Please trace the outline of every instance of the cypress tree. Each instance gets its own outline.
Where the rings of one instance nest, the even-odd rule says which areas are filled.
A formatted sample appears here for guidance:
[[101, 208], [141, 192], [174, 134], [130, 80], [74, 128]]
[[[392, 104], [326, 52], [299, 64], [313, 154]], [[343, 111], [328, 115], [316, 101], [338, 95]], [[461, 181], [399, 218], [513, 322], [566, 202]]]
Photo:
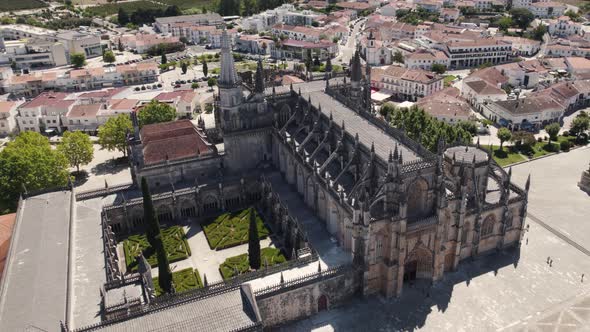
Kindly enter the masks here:
[[208, 72], [208, 68], [207, 63], [204, 57], [203, 56], [202, 63], [202, 70], [205, 77], [207, 77]]
[[161, 58], [161, 63], [164, 64], [168, 63], [167, 58], [165, 53], [162, 53]]
[[158, 279], [159, 285], [162, 290], [167, 293], [172, 293], [172, 274], [170, 270], [168, 257], [162, 241], [161, 234], [159, 234], [155, 237], [156, 245], [156, 249], [158, 264]]
[[144, 222], [146, 229], [146, 236], [149, 243], [152, 248], [156, 250], [156, 244], [155, 237], [160, 233], [160, 229], [158, 221], [155, 212], [151, 196], [147, 182], [145, 176], [142, 180], [141, 184], [143, 196], [144, 218]]
[[257, 227], [256, 216], [256, 212], [254, 208], [251, 208], [250, 211], [249, 237], [248, 255], [250, 267], [253, 269], [259, 269], [261, 264], [260, 249], [259, 236]]

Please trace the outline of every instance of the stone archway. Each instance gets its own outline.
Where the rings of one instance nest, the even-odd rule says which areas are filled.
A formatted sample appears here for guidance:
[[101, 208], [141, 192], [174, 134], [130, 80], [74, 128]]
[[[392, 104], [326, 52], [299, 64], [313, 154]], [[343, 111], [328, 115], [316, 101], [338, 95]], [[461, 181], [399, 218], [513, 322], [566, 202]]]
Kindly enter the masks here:
[[417, 279], [428, 279], [432, 278], [433, 266], [433, 256], [431, 251], [426, 248], [422, 246], [417, 246], [406, 258], [404, 266], [404, 281], [409, 281]]
[[327, 296], [322, 294], [318, 299], [318, 312], [325, 311], [328, 309], [328, 301]]

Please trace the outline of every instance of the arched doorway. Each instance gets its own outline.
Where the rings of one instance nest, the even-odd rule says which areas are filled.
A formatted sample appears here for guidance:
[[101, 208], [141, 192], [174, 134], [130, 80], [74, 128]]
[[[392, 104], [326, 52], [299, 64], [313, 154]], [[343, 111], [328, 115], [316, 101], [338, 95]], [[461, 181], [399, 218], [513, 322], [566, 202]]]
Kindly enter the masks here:
[[428, 279], [432, 277], [432, 273], [433, 263], [432, 254], [429, 250], [424, 247], [420, 247], [415, 249], [407, 256], [406, 261], [404, 267], [404, 281], [409, 281], [417, 279]]
[[327, 295], [321, 295], [318, 299], [318, 312], [324, 311], [328, 309], [328, 300], [326, 296]]

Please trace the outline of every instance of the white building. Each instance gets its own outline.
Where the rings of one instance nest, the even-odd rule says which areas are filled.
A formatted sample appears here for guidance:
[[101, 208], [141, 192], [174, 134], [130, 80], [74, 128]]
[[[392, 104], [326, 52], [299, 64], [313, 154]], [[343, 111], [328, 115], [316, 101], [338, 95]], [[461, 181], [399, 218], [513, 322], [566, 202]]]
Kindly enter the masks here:
[[496, 101], [488, 103], [482, 106], [481, 111], [485, 117], [503, 126], [506, 126], [514, 130], [519, 130], [524, 124], [532, 125], [536, 128], [541, 128], [549, 123], [559, 121], [563, 116], [565, 108], [557, 102], [550, 96], [539, 92], [538, 94], [530, 95], [525, 98]]
[[512, 46], [513, 55], [530, 56], [534, 55], [539, 52], [541, 45], [541, 41], [532, 40], [527, 38], [506, 36], [503, 36], [498, 38], [508, 43]]
[[436, 50], [423, 50], [412, 53], [407, 53], [404, 59], [404, 64], [407, 68], [412, 69], [416, 69], [431, 70], [433, 64], [438, 64], [446, 66], [448, 68], [450, 63], [447, 55], [443, 52]]
[[190, 26], [203, 25], [219, 26], [223, 24], [223, 18], [219, 14], [215, 13], [208, 13], [206, 14], [188, 15], [168, 17], [160, 17], [155, 19], [154, 27], [160, 32], [164, 34], [168, 34], [171, 33], [170, 28], [172, 26], [181, 23], [185, 23]]
[[366, 62], [371, 66], [388, 65], [392, 64], [392, 53], [390, 49], [384, 45], [381, 40], [376, 40], [371, 32], [369, 36], [361, 44], [363, 48], [362, 51]]
[[480, 39], [465, 41], [452, 41], [446, 44], [446, 46], [443, 50], [449, 58], [450, 64], [450, 68], [467, 68], [480, 66], [485, 63], [489, 63], [494, 65], [503, 63], [507, 61], [512, 52], [511, 44], [496, 38], [482, 38]]
[[572, 35], [583, 35], [584, 33], [582, 24], [572, 21], [570, 17], [566, 16], [561, 16], [556, 19], [545, 20], [541, 23], [547, 25], [547, 30], [549, 34], [553, 36], [564, 37]]
[[382, 90], [381, 92], [390, 94], [396, 98], [411, 101], [415, 101], [421, 98], [432, 94], [443, 89], [444, 85], [442, 76], [428, 71], [417, 69], [410, 69], [394, 66], [390, 66], [385, 68], [371, 68], [371, 75], [372, 85]]
[[160, 102], [169, 104], [175, 108], [177, 113], [177, 118], [185, 118], [192, 119], [194, 113], [199, 112], [199, 102], [199, 95], [192, 90], [179, 90], [171, 92], [163, 92], [156, 96], [154, 99]]
[[567, 9], [567, 6], [561, 3], [548, 1], [549, 2], [537, 2], [530, 5], [529, 9], [536, 17], [545, 18], [555, 17], [559, 17], [563, 15]]
[[76, 99], [69, 99], [70, 94], [58, 92], [59, 93], [45, 92], [28, 102], [21, 105], [18, 109], [17, 121], [20, 131], [29, 131], [44, 132], [50, 130], [61, 132], [64, 124], [63, 119], [76, 102]]
[[63, 44], [58, 42], [37, 41], [17, 40], [15, 41], [5, 41], [0, 44], [0, 50], [3, 43], [3, 51], [0, 55], [0, 65], [14, 65], [20, 69], [25, 68], [46, 67], [63, 66], [68, 64], [68, 56], [65, 48]]
[[7, 136], [11, 134], [16, 132], [18, 129], [16, 121], [16, 117], [18, 110], [19, 105], [23, 103], [23, 101], [0, 101], [0, 136]]

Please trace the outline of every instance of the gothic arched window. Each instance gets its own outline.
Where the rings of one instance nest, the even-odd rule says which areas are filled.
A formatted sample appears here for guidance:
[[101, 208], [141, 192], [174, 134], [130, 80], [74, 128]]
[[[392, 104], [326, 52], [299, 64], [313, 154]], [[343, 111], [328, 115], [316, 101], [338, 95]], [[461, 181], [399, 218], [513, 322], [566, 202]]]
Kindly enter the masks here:
[[494, 229], [495, 219], [494, 215], [490, 215], [486, 217], [483, 223], [481, 234], [483, 238], [484, 237], [490, 235], [492, 235]]

